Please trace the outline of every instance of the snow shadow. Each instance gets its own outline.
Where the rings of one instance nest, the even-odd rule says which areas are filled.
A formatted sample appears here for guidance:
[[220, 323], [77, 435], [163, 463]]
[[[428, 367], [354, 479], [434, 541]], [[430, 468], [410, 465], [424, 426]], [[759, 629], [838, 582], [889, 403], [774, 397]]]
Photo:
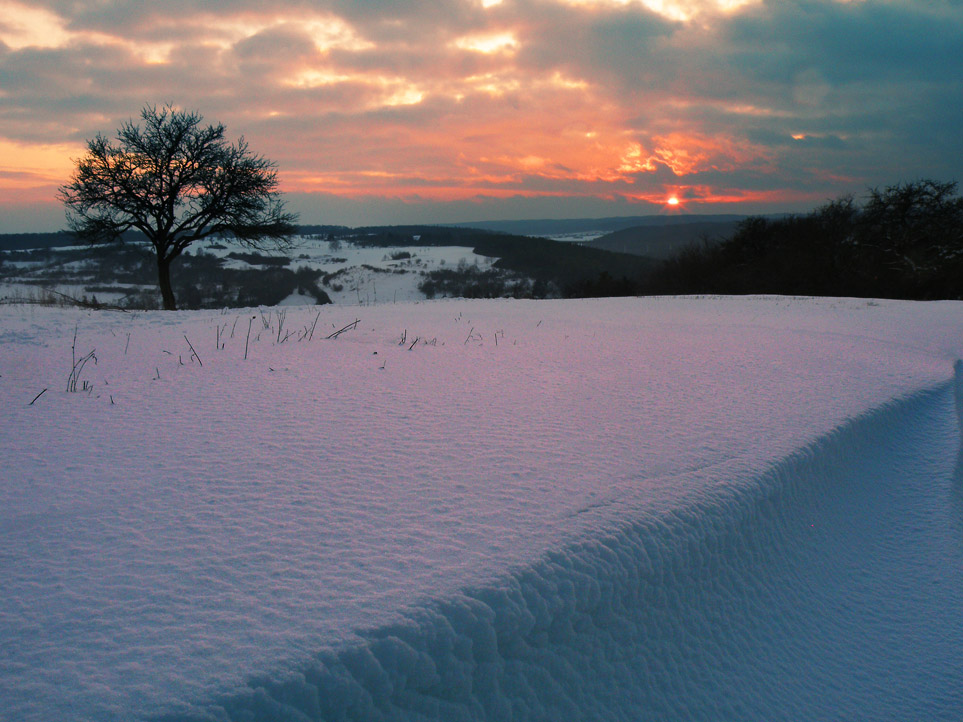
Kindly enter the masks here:
[[955, 394], [959, 379], [879, 409], [849, 423], [747, 484], [719, 478], [714, 496], [664, 514], [634, 519], [616, 532], [553, 552], [531, 567], [512, 571], [500, 582], [412, 611], [405, 623], [362, 632], [359, 645], [320, 652], [309, 666], [250, 680], [247, 691], [156, 716], [156, 722], [215, 720], [764, 720], [963, 719], [963, 509], [963, 467]]

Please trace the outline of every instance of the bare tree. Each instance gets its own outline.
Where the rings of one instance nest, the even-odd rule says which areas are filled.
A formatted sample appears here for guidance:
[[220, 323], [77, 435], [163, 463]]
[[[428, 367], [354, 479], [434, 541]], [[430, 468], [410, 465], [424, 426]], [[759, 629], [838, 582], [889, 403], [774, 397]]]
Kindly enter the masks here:
[[203, 126], [199, 113], [180, 110], [168, 105], [160, 109], [147, 105], [141, 112], [144, 128], [129, 121], [118, 130], [117, 146], [101, 134], [87, 143], [87, 154], [79, 160], [71, 182], [59, 189], [59, 196], [66, 206], [68, 223], [81, 239], [93, 243], [118, 241], [124, 232], [134, 229], [143, 233], [152, 245], [157, 259], [158, 281], [165, 310], [177, 308], [170, 278], [171, 263], [192, 243], [212, 235], [229, 235], [254, 248], [289, 248], [297, 216], [285, 212], [277, 190], [276, 164], [251, 152], [242, 136], [234, 145], [224, 140], [225, 128], [222, 124]]

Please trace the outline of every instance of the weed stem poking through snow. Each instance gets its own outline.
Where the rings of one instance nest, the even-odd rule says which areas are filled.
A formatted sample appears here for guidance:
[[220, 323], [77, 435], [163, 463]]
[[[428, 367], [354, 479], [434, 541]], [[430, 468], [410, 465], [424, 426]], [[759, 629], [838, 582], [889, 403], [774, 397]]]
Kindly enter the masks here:
[[203, 367], [203, 364], [199, 356], [190, 341], [186, 334], [183, 335], [188, 344], [191, 350], [193, 356], [198, 362], [201, 367]]
[[[76, 342], [78, 327], [75, 326], [71, 349], [72, 353], [72, 369], [68, 377], [67, 392], [77, 392], [77, 383], [85, 365], [92, 359], [96, 366], [97, 360], [95, 353], [95, 349], [91, 351], [86, 355], [78, 360], [76, 356]], [[86, 390], [86, 381], [83, 388]]]
[[338, 330], [326, 337], [326, 339], [333, 339], [337, 338], [340, 334], [346, 331], [354, 329], [360, 323], [360, 319], [358, 319], [353, 322], [349, 324]]
[[253, 315], [249, 321], [249, 327], [245, 343], [245, 349], [244, 360], [247, 360], [248, 356], [248, 350], [250, 334], [253, 321], [255, 317]]

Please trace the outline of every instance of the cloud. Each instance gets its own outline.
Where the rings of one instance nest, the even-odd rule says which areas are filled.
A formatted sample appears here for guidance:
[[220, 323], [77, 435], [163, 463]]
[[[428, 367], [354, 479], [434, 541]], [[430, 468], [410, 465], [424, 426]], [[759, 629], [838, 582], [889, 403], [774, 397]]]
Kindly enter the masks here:
[[176, 0], [160, 5], [137, 2], [62, 2], [10, 3], [0, 25], [0, 142], [33, 145], [79, 144], [98, 132], [111, 133], [147, 103], [175, 103], [227, 124], [229, 133], [246, 136], [255, 150], [277, 161], [286, 190], [360, 199], [403, 198], [431, 219], [445, 201], [466, 203], [470, 197], [585, 198], [587, 205], [560, 204], [558, 213], [599, 203], [632, 203], [687, 190], [707, 205], [752, 198], [795, 203], [816, 193], [822, 198], [919, 175], [951, 180], [963, 151], [958, 128], [963, 96], [958, 80], [963, 67], [963, 9], [955, 2], [780, 0], [745, 2], [710, 0], [547, 0], [372, 2], [191, 2]]

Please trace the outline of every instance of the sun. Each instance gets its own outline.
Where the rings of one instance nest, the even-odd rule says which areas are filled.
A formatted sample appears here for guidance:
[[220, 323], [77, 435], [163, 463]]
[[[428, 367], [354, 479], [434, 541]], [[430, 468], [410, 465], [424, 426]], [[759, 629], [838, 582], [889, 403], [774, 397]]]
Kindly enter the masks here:
[[672, 207], [676, 207], [680, 204], [680, 200], [675, 196], [671, 196], [666, 200], [666, 204]]

